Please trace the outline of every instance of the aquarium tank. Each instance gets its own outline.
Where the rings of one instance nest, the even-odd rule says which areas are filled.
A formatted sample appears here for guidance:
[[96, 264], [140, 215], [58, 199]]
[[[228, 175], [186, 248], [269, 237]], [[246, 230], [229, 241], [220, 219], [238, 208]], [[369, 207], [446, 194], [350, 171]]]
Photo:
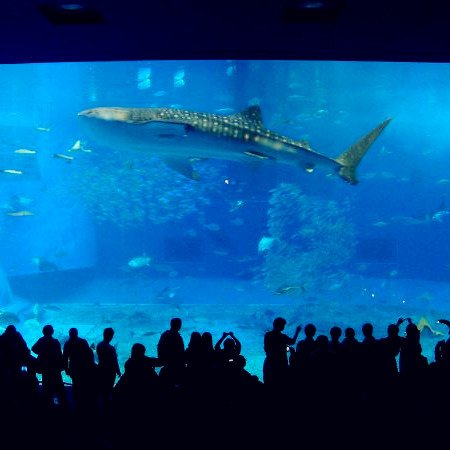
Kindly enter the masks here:
[[337, 61], [169, 60], [151, 61], [44, 63], [0, 65], [0, 128], [0, 258], [1, 292], [0, 327], [13, 323], [30, 346], [40, 337], [44, 324], [52, 324], [62, 344], [73, 326], [92, 346], [101, 341], [104, 327], [114, 327], [114, 341], [122, 368], [134, 342], [145, 344], [149, 356], [155, 356], [158, 339], [173, 317], [181, 317], [185, 345], [193, 331], [210, 331], [215, 342], [226, 332], [232, 331], [242, 344], [247, 370], [262, 379], [264, 333], [271, 329], [275, 317], [287, 318], [286, 334], [293, 335], [296, 325], [316, 324], [318, 334], [328, 335], [331, 326], [354, 327], [360, 340], [363, 323], [373, 322], [375, 337], [385, 337], [388, 325], [408, 316], [421, 328], [423, 352], [433, 362], [435, 344], [449, 333], [447, 327], [435, 321], [450, 318], [450, 144], [450, 64]]

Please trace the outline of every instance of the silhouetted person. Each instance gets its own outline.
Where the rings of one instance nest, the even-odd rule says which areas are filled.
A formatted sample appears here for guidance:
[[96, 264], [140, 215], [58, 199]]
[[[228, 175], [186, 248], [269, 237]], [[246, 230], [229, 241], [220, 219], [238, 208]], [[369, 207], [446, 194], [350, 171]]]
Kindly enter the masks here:
[[388, 325], [387, 332], [387, 336], [379, 340], [380, 358], [380, 372], [381, 376], [389, 378], [396, 378], [398, 374], [398, 368], [396, 359], [400, 351], [402, 339], [399, 335], [399, 324], [401, 324], [404, 319], [399, 319], [398, 323]]
[[216, 354], [214, 350], [212, 334], [208, 331], [202, 332], [202, 358], [203, 364], [206, 369], [213, 369], [217, 361], [216, 358]]
[[188, 344], [186, 348], [185, 353], [186, 367], [190, 370], [195, 370], [202, 366], [203, 358], [202, 360], [203, 352], [202, 337], [201, 333], [197, 331], [192, 331]]
[[14, 325], [8, 325], [2, 335], [0, 335], [0, 390], [4, 400], [8, 399], [17, 403], [18, 399], [27, 401], [33, 400], [37, 392], [38, 384], [35, 371], [34, 358], [31, 356], [30, 351], [23, 337]]
[[330, 330], [330, 338], [329, 347], [331, 351], [338, 355], [340, 352], [341, 348], [341, 344], [340, 339], [342, 335], [342, 330], [341, 328], [337, 326], [333, 326]]
[[360, 344], [360, 343], [356, 338], [356, 333], [353, 327], [347, 327], [344, 331], [344, 338], [341, 343], [341, 347], [343, 348], [347, 348], [351, 349], [357, 347], [359, 348]]
[[406, 327], [406, 336], [402, 339], [399, 358], [399, 372], [402, 377], [414, 377], [420, 373], [428, 364], [426, 359], [422, 354], [422, 347], [420, 343], [420, 332], [416, 325], [412, 323], [411, 319], [407, 318], [408, 324]]
[[309, 362], [311, 354], [316, 350], [316, 343], [314, 337], [316, 333], [316, 325], [309, 323], [304, 327], [305, 338], [301, 340], [297, 343], [296, 350], [292, 359], [291, 363], [294, 369], [301, 375], [305, 375], [308, 369]]
[[396, 408], [393, 408], [397, 401], [397, 397], [395, 394], [399, 387], [398, 384], [398, 368], [396, 359], [400, 351], [402, 339], [399, 335], [399, 324], [401, 324], [403, 320], [399, 319], [396, 324], [389, 324], [387, 328], [387, 336], [383, 338], [379, 339], [379, 362], [380, 366], [378, 371], [379, 375], [379, 388], [377, 395], [379, 401], [383, 402], [383, 408], [387, 414], [391, 410], [395, 410], [395, 414], [397, 414]]
[[428, 362], [426, 358], [422, 354], [422, 347], [420, 343], [420, 332], [416, 325], [412, 322], [410, 318], [407, 318], [406, 335], [402, 338], [399, 356], [399, 368], [400, 380], [403, 390], [405, 407], [410, 411], [424, 412], [426, 410], [425, 403], [428, 401], [423, 393], [426, 392], [425, 385], [425, 378], [427, 374]]
[[150, 357], [145, 354], [146, 349], [144, 345], [140, 343], [136, 343], [132, 346], [130, 358], [125, 362], [124, 369], [124, 373], [114, 388], [114, 395], [119, 401], [122, 407], [141, 408], [155, 407], [154, 401], [160, 390], [159, 377], [154, 368], [159, 366], [159, 362], [157, 358]]
[[86, 340], [78, 336], [78, 330], [72, 327], [69, 331], [69, 339], [64, 343], [63, 350], [63, 361], [66, 374], [72, 378], [72, 384], [73, 396], [76, 403], [80, 406], [80, 403], [85, 403], [94, 395], [93, 388], [94, 371], [95, 369], [94, 355], [93, 351]]
[[380, 363], [379, 358], [379, 347], [377, 339], [373, 335], [373, 325], [370, 323], [364, 323], [362, 327], [362, 332], [364, 337], [361, 343], [361, 363], [362, 383], [364, 387], [364, 394], [372, 399], [376, 394], [377, 388], [377, 384], [379, 380], [379, 367]]
[[274, 388], [281, 387], [287, 381], [289, 364], [288, 357], [289, 348], [296, 343], [299, 334], [302, 328], [298, 325], [292, 338], [282, 332], [286, 325], [286, 319], [279, 317], [273, 320], [273, 329], [265, 333], [264, 340], [264, 348], [266, 355], [263, 367], [263, 380], [265, 385], [269, 388]]
[[[340, 339], [342, 335], [342, 329], [338, 326], [334, 326], [330, 328], [329, 350], [335, 357], [335, 362], [334, 360], [335, 368], [334, 381], [335, 387], [342, 385], [344, 381], [344, 375], [343, 360], [341, 352], [342, 348]], [[343, 390], [339, 388], [335, 389], [339, 389], [340, 393], [344, 396], [345, 394]], [[341, 399], [344, 401], [346, 399]]]
[[262, 395], [262, 384], [255, 375], [251, 375], [245, 368], [246, 364], [246, 358], [242, 355], [238, 354], [233, 357], [231, 362], [227, 360], [221, 367], [218, 382], [218, 394], [216, 403], [220, 406], [221, 411], [233, 414], [233, 416], [242, 418], [243, 423], [249, 423], [255, 411], [251, 410], [258, 401], [256, 395]]
[[38, 368], [37, 372], [42, 374], [42, 392], [44, 400], [55, 404], [65, 403], [65, 391], [61, 373], [64, 368], [61, 347], [60, 343], [57, 339], [53, 338], [54, 328], [50, 325], [45, 325], [42, 330], [43, 336], [31, 347], [31, 351], [37, 355], [37, 359], [36, 363]]
[[347, 327], [344, 331], [344, 338], [341, 343], [340, 364], [342, 369], [343, 385], [343, 389], [347, 395], [349, 404], [356, 402], [360, 399], [361, 389], [361, 343], [356, 338], [356, 333], [353, 327]]
[[323, 401], [332, 404], [336, 397], [337, 380], [336, 375], [336, 356], [329, 348], [329, 341], [327, 335], [319, 335], [316, 339], [315, 344], [315, 348], [309, 356], [308, 366], [308, 370], [311, 376], [309, 378], [310, 383], [309, 390], [309, 398], [312, 399], [318, 409], [322, 408]]
[[169, 386], [172, 387], [180, 386], [183, 381], [185, 366], [185, 348], [183, 339], [179, 331], [180, 331], [182, 324], [182, 320], [179, 318], [172, 318], [170, 322], [170, 329], [163, 332], [157, 345], [158, 358], [162, 367], [160, 374], [161, 379]]
[[186, 365], [184, 381], [187, 386], [195, 390], [201, 388], [204, 383], [203, 377], [206, 363], [204, 359], [204, 340], [201, 333], [197, 331], [192, 331], [188, 344], [185, 351], [185, 361]]
[[14, 325], [8, 325], [2, 335], [0, 335], [0, 369], [3, 375], [4, 375], [9, 379], [16, 379], [22, 372], [22, 368], [30, 366], [30, 350], [22, 336], [16, 329]]
[[[222, 367], [227, 367], [236, 363], [237, 361], [237, 356], [239, 356], [241, 352], [241, 344], [239, 340], [235, 337], [233, 332], [223, 332], [222, 336], [217, 342], [214, 347], [217, 357], [218, 364]], [[240, 364], [242, 361], [240, 359]], [[221, 347], [223, 344], [223, 348]]]
[[113, 388], [116, 380], [116, 376], [120, 377], [121, 373], [116, 350], [114, 346], [110, 344], [114, 336], [114, 330], [109, 327], [104, 329], [103, 334], [103, 341], [97, 344], [96, 350], [98, 358], [97, 378], [101, 403], [101, 407], [108, 407], [112, 397]]

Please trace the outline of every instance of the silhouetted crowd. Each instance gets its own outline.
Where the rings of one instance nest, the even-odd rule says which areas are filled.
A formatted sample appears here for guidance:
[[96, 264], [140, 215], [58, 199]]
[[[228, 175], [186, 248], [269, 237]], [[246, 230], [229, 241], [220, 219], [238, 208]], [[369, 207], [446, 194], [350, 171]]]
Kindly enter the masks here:
[[[182, 319], [172, 318], [169, 329], [161, 333], [155, 357], [147, 356], [143, 343], [134, 343], [122, 374], [113, 341], [114, 329], [105, 327], [102, 341], [91, 345], [79, 335], [76, 328], [71, 328], [63, 345], [55, 338], [52, 325], [45, 325], [40, 338], [30, 348], [14, 325], [9, 325], [0, 337], [0, 400], [3, 429], [7, 431], [3, 441], [10, 439], [13, 446], [55, 448], [130, 449], [163, 445], [170, 447], [219, 442], [237, 448], [246, 445], [260, 445], [272, 439], [280, 445], [295, 437], [300, 440], [312, 439], [316, 444], [329, 439], [336, 445], [340, 438], [347, 444], [368, 432], [374, 441], [402, 429], [401, 439], [417, 442], [415, 435], [420, 430], [425, 433], [447, 425], [450, 394], [450, 338], [436, 343], [434, 362], [423, 356], [418, 327], [409, 317], [388, 325], [385, 337], [375, 338], [372, 323], [362, 325], [363, 340], [357, 340], [355, 329], [333, 326], [327, 335], [316, 335], [316, 327], [310, 323], [303, 328], [304, 336], [299, 340], [302, 327], [298, 325], [292, 338], [284, 333], [286, 319], [279, 317], [273, 321], [273, 328], [264, 335], [263, 381], [246, 370], [246, 359], [241, 353], [241, 343], [233, 332], [225, 332], [215, 344], [211, 333], [193, 331], [186, 346], [181, 333]], [[63, 383], [62, 371], [70, 377], [71, 383]], [[450, 322], [442, 319], [440, 323], [450, 326]]]

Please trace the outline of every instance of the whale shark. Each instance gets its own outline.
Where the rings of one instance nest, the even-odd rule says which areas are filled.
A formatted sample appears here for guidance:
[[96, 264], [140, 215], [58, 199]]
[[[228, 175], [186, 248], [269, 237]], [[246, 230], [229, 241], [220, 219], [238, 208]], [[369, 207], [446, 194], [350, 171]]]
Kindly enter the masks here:
[[260, 106], [251, 106], [236, 114], [226, 115], [207, 113], [174, 108], [148, 108], [98, 107], [81, 111], [77, 115], [84, 123], [88, 133], [96, 140], [103, 145], [121, 150], [129, 149], [143, 151], [160, 158], [171, 168], [191, 179], [199, 178], [192, 166], [193, 161], [209, 158], [213, 158], [234, 161], [259, 161], [293, 165], [312, 173], [316, 167], [324, 167], [337, 174], [346, 182], [353, 185], [357, 183], [356, 169], [369, 148], [392, 119], [385, 120], [334, 159], [312, 149], [307, 142], [291, 138], [269, 130], [264, 126]]

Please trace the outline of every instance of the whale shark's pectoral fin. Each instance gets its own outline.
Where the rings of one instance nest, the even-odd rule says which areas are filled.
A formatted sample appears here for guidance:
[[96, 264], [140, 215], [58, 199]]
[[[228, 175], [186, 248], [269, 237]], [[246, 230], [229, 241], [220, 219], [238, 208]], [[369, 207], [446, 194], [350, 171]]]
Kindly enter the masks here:
[[193, 180], [198, 181], [200, 178], [199, 174], [196, 172], [189, 161], [185, 159], [175, 158], [165, 158], [164, 161], [167, 166], [172, 169], [176, 171], [182, 175]]

